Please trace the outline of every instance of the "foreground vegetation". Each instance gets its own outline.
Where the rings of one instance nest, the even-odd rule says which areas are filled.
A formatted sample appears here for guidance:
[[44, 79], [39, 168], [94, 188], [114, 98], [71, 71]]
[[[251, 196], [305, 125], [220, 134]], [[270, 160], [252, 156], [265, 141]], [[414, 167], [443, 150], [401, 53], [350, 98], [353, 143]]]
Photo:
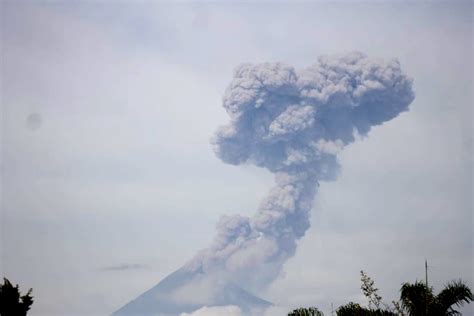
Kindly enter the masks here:
[[[474, 298], [470, 288], [460, 280], [449, 282], [439, 293], [435, 294], [434, 289], [423, 282], [407, 283], [402, 284], [400, 291], [400, 297], [398, 301], [392, 301], [390, 305], [385, 303], [379, 294], [374, 282], [365, 272], [361, 271], [361, 289], [368, 302], [368, 306], [365, 307], [353, 302], [341, 306], [335, 311], [337, 316], [431, 316], [462, 315], [456, 308], [472, 302]], [[32, 288], [25, 295], [21, 295], [18, 285], [13, 286], [9, 280], [4, 277], [4, 283], [0, 285], [0, 316], [26, 316], [33, 303]], [[288, 316], [325, 316], [317, 307], [310, 307], [308, 308], [298, 308], [288, 314]]]
[[[434, 293], [434, 289], [423, 282], [407, 283], [402, 284], [400, 291], [400, 299], [397, 301], [392, 301], [390, 305], [384, 303], [382, 298], [378, 293], [378, 289], [375, 287], [374, 282], [364, 271], [361, 271], [361, 289], [364, 295], [368, 300], [368, 306], [364, 307], [359, 304], [351, 302], [345, 305], [339, 307], [336, 311], [336, 316], [429, 316], [462, 315], [456, 308], [470, 303], [474, 298], [470, 288], [460, 280], [450, 282], [437, 294]], [[308, 308], [299, 308], [289, 313], [288, 316], [323, 316], [323, 313], [315, 307]]]
[[25, 295], [21, 295], [18, 284], [14, 287], [8, 279], [4, 278], [4, 283], [0, 285], [0, 316], [26, 316], [28, 311], [33, 303], [32, 290], [31, 288]]

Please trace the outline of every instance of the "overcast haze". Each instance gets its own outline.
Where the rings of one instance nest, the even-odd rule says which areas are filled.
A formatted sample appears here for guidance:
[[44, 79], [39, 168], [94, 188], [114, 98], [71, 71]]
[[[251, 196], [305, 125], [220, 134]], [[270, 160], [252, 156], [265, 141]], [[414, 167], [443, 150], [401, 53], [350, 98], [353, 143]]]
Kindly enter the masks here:
[[[284, 273], [260, 296], [284, 308], [313, 304], [325, 312], [351, 300], [366, 303], [360, 291], [359, 272], [362, 268], [374, 279], [386, 302], [398, 297], [401, 283], [424, 278], [424, 259], [428, 259], [430, 283], [437, 289], [451, 279], [462, 278], [473, 288], [473, 146], [473, 4], [469, 2], [380, 3], [372, 2], [247, 4], [201, 3], [173, 4], [146, 2], [64, 2], [50, 3], [1, 1], [1, 74], [2, 144], [1, 273], [23, 288], [33, 287], [35, 299], [31, 315], [107, 315], [146, 290], [191, 258], [198, 250], [207, 247], [214, 236], [216, 223], [223, 214], [251, 215], [274, 183], [270, 172], [249, 165], [235, 166], [224, 164], [214, 155], [209, 141], [218, 126], [228, 121], [221, 99], [237, 64], [281, 61], [300, 68], [310, 65], [321, 55], [360, 51], [372, 57], [397, 58], [406, 74], [412, 78], [416, 97], [408, 112], [370, 131], [369, 136], [352, 143], [339, 156], [341, 170], [337, 181], [321, 183], [311, 216], [311, 227], [301, 239], [295, 256], [284, 265]], [[472, 314], [472, 305], [464, 311]]]

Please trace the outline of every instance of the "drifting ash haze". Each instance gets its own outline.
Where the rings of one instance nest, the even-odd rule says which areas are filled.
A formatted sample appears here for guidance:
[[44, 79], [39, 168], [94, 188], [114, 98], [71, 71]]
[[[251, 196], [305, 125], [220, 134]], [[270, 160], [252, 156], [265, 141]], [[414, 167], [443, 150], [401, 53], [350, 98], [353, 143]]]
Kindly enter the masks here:
[[[335, 180], [339, 169], [337, 154], [346, 146], [354, 141], [357, 135], [366, 136], [372, 127], [390, 120], [407, 110], [414, 97], [411, 79], [405, 76], [396, 60], [386, 62], [369, 58], [360, 53], [352, 53], [341, 57], [320, 57], [316, 64], [302, 70], [280, 63], [242, 64], [235, 70], [233, 79], [224, 96], [223, 105], [230, 117], [230, 123], [219, 128], [212, 141], [217, 156], [225, 162], [234, 165], [249, 163], [265, 168], [275, 174], [276, 185], [262, 202], [255, 215], [251, 218], [236, 215], [222, 217], [217, 226], [217, 234], [212, 245], [199, 253], [176, 273], [187, 276], [177, 279], [174, 285], [166, 288], [166, 294], [151, 295], [162, 283], [147, 293], [153, 297], [145, 304], [150, 308], [137, 310], [139, 298], [118, 311], [118, 315], [178, 315], [183, 312], [190, 312], [204, 306], [236, 305], [245, 313], [266, 308], [269, 304], [246, 291], [259, 291], [278, 277], [285, 262], [295, 254], [298, 239], [302, 238], [310, 225], [309, 218], [319, 181]], [[174, 307], [165, 311], [162, 307], [167, 304]]]

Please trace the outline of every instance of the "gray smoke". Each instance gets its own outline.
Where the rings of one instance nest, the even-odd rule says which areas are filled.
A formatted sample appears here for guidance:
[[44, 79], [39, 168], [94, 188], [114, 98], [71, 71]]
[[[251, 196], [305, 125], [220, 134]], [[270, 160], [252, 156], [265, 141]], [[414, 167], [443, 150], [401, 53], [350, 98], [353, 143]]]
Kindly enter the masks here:
[[321, 57], [313, 66], [300, 70], [281, 63], [243, 64], [236, 68], [233, 79], [224, 96], [223, 105], [230, 117], [230, 123], [219, 128], [212, 142], [217, 156], [225, 162], [234, 165], [249, 163], [265, 168], [275, 174], [276, 184], [262, 203], [252, 218], [237, 215], [222, 217], [217, 226], [217, 235], [211, 247], [198, 253], [186, 267], [229, 279], [248, 288], [266, 285], [277, 277], [287, 259], [294, 255], [298, 241], [310, 227], [309, 216], [319, 181], [335, 180], [339, 169], [337, 155], [345, 146], [353, 142], [358, 135], [366, 136], [371, 128], [390, 120], [407, 110], [414, 97], [411, 80], [404, 75], [397, 60], [386, 62], [369, 58], [360, 53], [352, 53], [341, 57]]

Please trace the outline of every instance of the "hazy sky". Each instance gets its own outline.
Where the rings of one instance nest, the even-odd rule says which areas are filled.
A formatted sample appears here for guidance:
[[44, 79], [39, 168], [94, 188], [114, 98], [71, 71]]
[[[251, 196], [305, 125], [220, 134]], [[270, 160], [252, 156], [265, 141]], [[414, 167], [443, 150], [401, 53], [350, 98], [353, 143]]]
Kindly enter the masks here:
[[473, 288], [473, 110], [473, 3], [461, 2], [386, 3], [378, 2], [225, 4], [136, 2], [1, 2], [2, 213], [1, 273], [25, 289], [33, 286], [35, 299], [31, 315], [107, 315], [178, 268], [214, 238], [216, 221], [224, 214], [252, 214], [274, 181], [270, 173], [252, 166], [228, 166], [215, 157], [208, 141], [218, 126], [229, 121], [220, 102], [235, 66], [243, 62], [282, 61], [300, 68], [314, 63], [318, 56], [358, 50], [372, 57], [398, 58], [405, 72], [414, 79], [415, 98], [410, 111], [370, 132], [369, 136], [349, 146], [340, 155], [341, 173], [337, 181], [321, 185], [312, 216], [312, 226], [299, 245], [296, 255], [285, 265], [285, 274], [260, 296], [282, 306], [316, 305], [326, 312], [350, 300], [365, 302], [360, 290], [359, 271], [363, 269], [374, 278], [386, 302], [396, 298], [401, 282], [424, 278], [424, 258], [428, 258], [430, 282], [438, 289], [450, 279], [462, 278]]

